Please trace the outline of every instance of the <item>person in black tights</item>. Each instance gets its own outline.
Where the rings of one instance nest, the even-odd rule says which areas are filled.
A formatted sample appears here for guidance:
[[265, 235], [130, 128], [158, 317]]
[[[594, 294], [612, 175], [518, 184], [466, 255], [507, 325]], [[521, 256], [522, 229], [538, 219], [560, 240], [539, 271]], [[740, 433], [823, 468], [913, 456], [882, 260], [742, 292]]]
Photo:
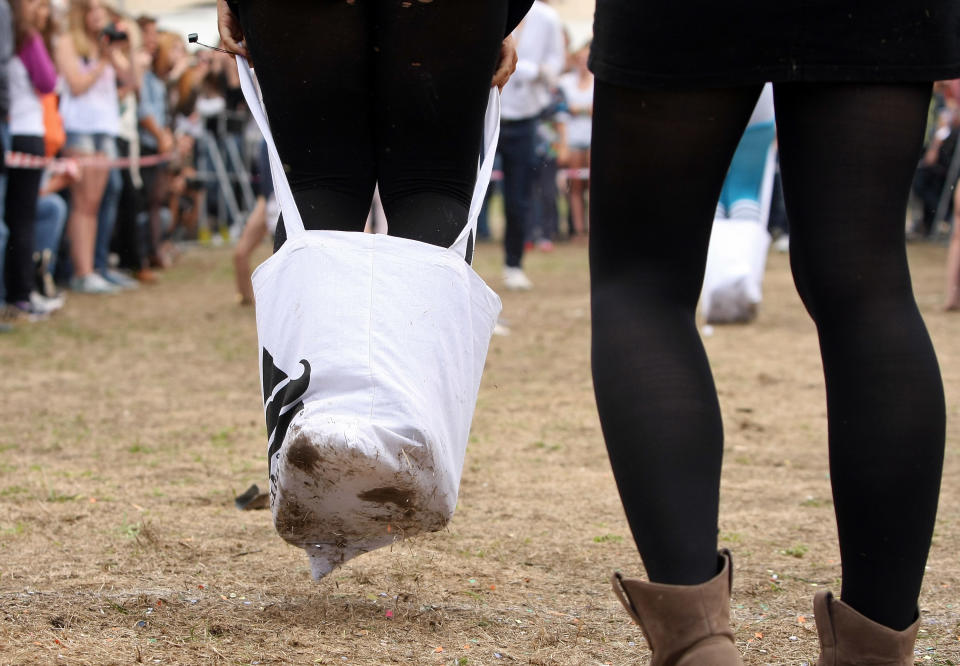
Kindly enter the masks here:
[[783, 189], [791, 227], [790, 252], [795, 284], [818, 332], [825, 375], [829, 426], [829, 458], [842, 562], [841, 599], [821, 591], [813, 602], [821, 641], [820, 666], [911, 663], [919, 623], [917, 603], [935, 519], [944, 451], [945, 423], [944, 395], [937, 360], [912, 292], [904, 241], [906, 203], [922, 142], [933, 80], [960, 77], [960, 5], [952, 0], [862, 3], [832, 0], [739, 3], [735, 17], [728, 4], [696, 0], [678, 4], [598, 0], [591, 66], [596, 76], [591, 187], [592, 366], [600, 418], [618, 488], [650, 582], [614, 576], [614, 590], [647, 636], [655, 664], [741, 664], [729, 625], [730, 557], [717, 551], [718, 511], [723, 435], [716, 390], [695, 321], [713, 215], [725, 173], [765, 80], [774, 82]]
[[[502, 87], [516, 62], [515, 48], [508, 37], [533, 0], [485, 0], [481, 2], [429, 2], [410, 0], [219, 0], [220, 26], [225, 48], [250, 56], [260, 84], [279, 154], [285, 164], [294, 196], [308, 229], [362, 231], [378, 183], [390, 234], [442, 246], [452, 245], [467, 221], [481, 147], [483, 121], [491, 80]], [[276, 248], [287, 239], [281, 220], [276, 233]]]

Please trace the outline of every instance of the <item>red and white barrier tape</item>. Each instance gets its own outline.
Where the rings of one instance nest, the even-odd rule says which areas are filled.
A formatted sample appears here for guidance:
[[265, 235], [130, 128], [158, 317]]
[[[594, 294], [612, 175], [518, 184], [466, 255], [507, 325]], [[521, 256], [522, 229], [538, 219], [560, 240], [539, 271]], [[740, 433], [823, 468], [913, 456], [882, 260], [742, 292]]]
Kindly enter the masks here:
[[[559, 169], [558, 174], [564, 175], [567, 179], [574, 180], [589, 180], [590, 168], [567, 168], [563, 169]], [[504, 174], [502, 170], [493, 170], [491, 180], [496, 181], [502, 181]]]
[[[108, 169], [129, 167], [135, 161], [130, 157], [110, 159], [106, 157], [95, 155], [79, 157], [57, 158], [51, 158], [18, 152], [7, 151], [5, 155], [5, 167], [15, 169], [49, 169], [54, 172], [75, 172], [84, 167], [91, 167]], [[173, 152], [140, 157], [137, 161], [138, 165], [142, 167], [152, 166], [170, 161], [174, 156]]]
[[[5, 164], [7, 168], [20, 169], [49, 169], [54, 172], [75, 172], [84, 167], [111, 168], [127, 168], [134, 162], [130, 157], [109, 159], [105, 157], [93, 155], [84, 157], [50, 158], [18, 152], [7, 151], [5, 155]], [[143, 156], [138, 159], [138, 166], [147, 167], [171, 161], [176, 154], [172, 153]], [[588, 180], [591, 171], [587, 168], [558, 169], [558, 173], [571, 180]], [[503, 170], [495, 170], [492, 174], [492, 180], [500, 182], [503, 178]]]

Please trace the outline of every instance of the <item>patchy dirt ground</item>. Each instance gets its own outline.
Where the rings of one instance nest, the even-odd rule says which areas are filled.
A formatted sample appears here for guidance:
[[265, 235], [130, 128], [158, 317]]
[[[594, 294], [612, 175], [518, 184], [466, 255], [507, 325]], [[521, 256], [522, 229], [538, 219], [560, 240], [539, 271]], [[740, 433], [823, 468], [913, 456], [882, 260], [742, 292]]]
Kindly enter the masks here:
[[[503, 296], [512, 335], [494, 339], [469, 449], [458, 512], [449, 529], [360, 557], [316, 585], [310, 580], [305, 556], [275, 536], [268, 511], [237, 512], [232, 499], [253, 482], [265, 486], [265, 439], [259, 399], [253, 311], [235, 306], [228, 250], [193, 250], [156, 287], [114, 297], [72, 296], [64, 313], [0, 339], [0, 664], [226, 663], [415, 664], [630, 664], [646, 662], [645, 641], [609, 592], [610, 571], [640, 572], [606, 458], [594, 406], [588, 364], [589, 323], [585, 247], [565, 246], [527, 260], [535, 291]], [[753, 326], [720, 328], [706, 341], [720, 387], [727, 430], [721, 540], [736, 553], [734, 617], [738, 645], [748, 664], [801, 664], [818, 653], [810, 600], [817, 586], [838, 587], [839, 568], [826, 464], [823, 384], [814, 331], [792, 289], [785, 255], [771, 255], [761, 316]], [[941, 314], [943, 248], [919, 244], [910, 248], [916, 289], [944, 367], [950, 423], [942, 505], [921, 603], [924, 617], [917, 653], [920, 663], [960, 664], [960, 315]], [[499, 286], [499, 249], [481, 246], [477, 268]]]

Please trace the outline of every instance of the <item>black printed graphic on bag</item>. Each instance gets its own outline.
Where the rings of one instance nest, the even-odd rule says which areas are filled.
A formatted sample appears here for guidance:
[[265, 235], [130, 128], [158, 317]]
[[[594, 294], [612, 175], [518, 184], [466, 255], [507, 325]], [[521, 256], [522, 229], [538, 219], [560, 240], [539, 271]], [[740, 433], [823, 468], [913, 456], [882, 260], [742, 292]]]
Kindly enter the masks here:
[[274, 453], [280, 449], [290, 423], [295, 415], [304, 408], [302, 398], [310, 383], [311, 367], [306, 358], [300, 361], [303, 371], [299, 378], [293, 379], [275, 365], [272, 355], [264, 348], [262, 359], [263, 396], [268, 437], [268, 464]]

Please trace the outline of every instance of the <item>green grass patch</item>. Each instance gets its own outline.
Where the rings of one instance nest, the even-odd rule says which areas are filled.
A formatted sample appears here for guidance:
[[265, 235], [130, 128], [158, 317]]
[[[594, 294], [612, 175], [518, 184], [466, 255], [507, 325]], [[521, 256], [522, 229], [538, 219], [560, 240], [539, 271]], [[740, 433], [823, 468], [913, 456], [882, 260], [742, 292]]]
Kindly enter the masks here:
[[532, 448], [542, 450], [549, 452], [553, 452], [561, 450], [562, 446], [559, 444], [548, 444], [542, 441], [538, 441], [531, 444]]
[[607, 534], [605, 535], [597, 536], [593, 537], [593, 543], [618, 543], [623, 542], [624, 538], [621, 535]]
[[231, 427], [223, 429], [211, 435], [210, 438], [211, 445], [218, 448], [230, 448], [233, 446], [234, 442], [235, 429]]
[[75, 494], [69, 495], [60, 492], [55, 489], [49, 489], [47, 494], [46, 501], [56, 503], [63, 503], [73, 501], [79, 496]]
[[27, 530], [27, 524], [21, 521], [18, 521], [11, 526], [0, 526], [0, 535], [19, 535], [25, 533]]
[[125, 520], [117, 529], [118, 534], [123, 538], [132, 539], [136, 539], [139, 535], [143, 528], [142, 522], [133, 523], [129, 523]]
[[781, 554], [797, 558], [801, 558], [809, 551], [808, 547], [802, 544], [801, 544], [782, 550]]

